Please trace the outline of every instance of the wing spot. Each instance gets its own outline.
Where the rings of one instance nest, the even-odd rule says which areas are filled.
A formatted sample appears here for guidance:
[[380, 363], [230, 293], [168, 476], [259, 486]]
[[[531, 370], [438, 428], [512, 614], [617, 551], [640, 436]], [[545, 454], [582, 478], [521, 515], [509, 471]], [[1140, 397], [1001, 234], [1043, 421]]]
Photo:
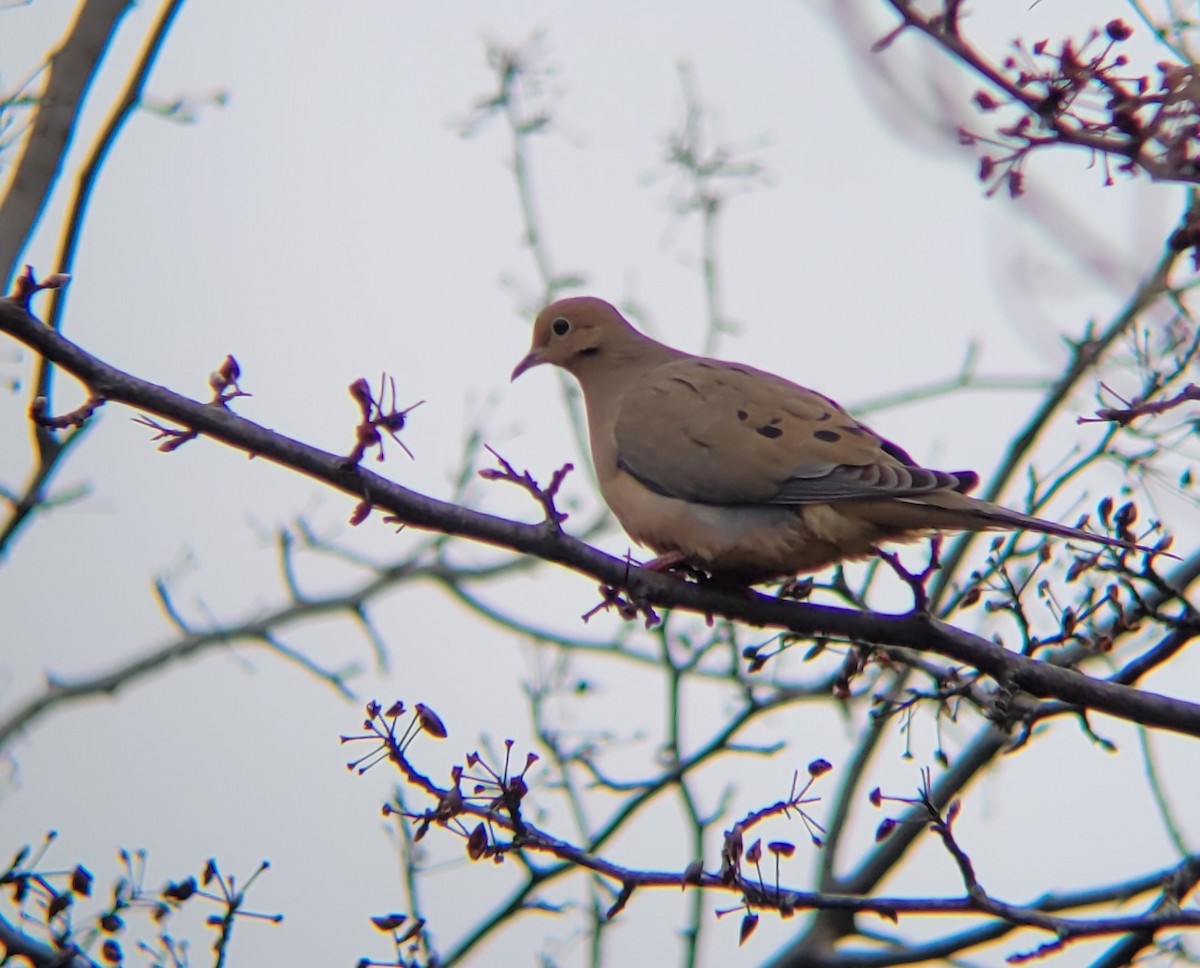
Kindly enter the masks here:
[[814, 435], [817, 439], [831, 443], [839, 441], [841, 439], [841, 435], [835, 431], [827, 430], [819, 430], [814, 433]]
[[736, 413], [739, 421], [744, 421], [748, 419], [748, 412], [744, 410], [739, 409]]
[[699, 396], [700, 392], [696, 386], [685, 378], [679, 377], [671, 377], [672, 381], [680, 384], [686, 387]]
[[757, 433], [769, 439], [774, 439], [782, 436], [783, 432], [780, 428], [771, 424], [757, 427]]

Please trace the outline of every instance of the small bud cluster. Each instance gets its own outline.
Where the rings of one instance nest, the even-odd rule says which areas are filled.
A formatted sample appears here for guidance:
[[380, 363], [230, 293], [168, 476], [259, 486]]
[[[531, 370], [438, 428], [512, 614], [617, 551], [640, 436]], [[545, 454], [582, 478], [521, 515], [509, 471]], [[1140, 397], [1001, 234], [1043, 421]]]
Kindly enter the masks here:
[[[780, 873], [782, 861], [790, 859], [796, 852], [795, 843], [783, 840], [771, 840], [764, 844], [761, 838], [755, 838], [747, 847], [745, 843], [748, 833], [757, 825], [774, 816], [790, 817], [795, 812], [808, 831], [811, 841], [815, 847], [822, 847], [824, 830], [803, 808], [819, 799], [808, 795], [815, 781], [833, 769], [826, 759], [817, 759], [808, 764], [807, 771], [809, 779], [799, 787], [799, 771], [793, 775], [792, 786], [786, 799], [747, 815], [725, 832], [721, 853], [721, 869], [716, 878], [720, 883], [740, 889], [743, 901], [738, 907], [716, 911], [718, 917], [744, 910], [739, 932], [739, 945], [745, 944], [760, 922], [755, 908], [773, 908], [786, 920], [794, 915], [797, 900], [795, 894], [781, 886]], [[693, 862], [684, 873], [683, 886], [704, 884], [705, 876], [699, 862]], [[774, 874], [773, 883], [769, 884], [764, 880], [761, 864], [764, 849], [773, 858]], [[749, 877], [744, 871], [744, 865], [753, 865], [755, 876]]]
[[50, 952], [56, 952], [53, 964], [75, 964], [77, 959], [91, 964], [84, 950], [96, 945], [100, 964], [116, 966], [127, 964], [122, 936], [129, 931], [129, 915], [139, 912], [156, 925], [159, 932], [156, 945], [139, 939], [135, 946], [154, 957], [156, 964], [180, 964], [183, 948], [167, 932], [165, 925], [172, 914], [196, 897], [220, 905], [222, 912], [209, 918], [208, 923], [219, 931], [214, 949], [223, 959], [234, 920], [240, 917], [280, 922], [283, 916], [244, 911], [245, 891], [270, 865], [265, 860], [239, 889], [232, 876], [223, 877], [214, 858], [207, 861], [199, 879], [192, 875], [155, 890], [144, 887], [147, 862], [146, 851], [118, 851], [122, 872], [113, 884], [106, 904], [96, 913], [83, 916], [77, 908], [93, 896], [94, 877], [81, 863], [67, 871], [44, 872], [38, 868], [57, 835], [52, 830], [36, 850], [27, 845], [16, 853], [6, 869], [0, 870], [0, 886], [10, 891], [12, 902], [24, 909], [23, 920], [29, 926], [39, 921], [47, 936], [47, 960], [36, 962], [50, 964]]

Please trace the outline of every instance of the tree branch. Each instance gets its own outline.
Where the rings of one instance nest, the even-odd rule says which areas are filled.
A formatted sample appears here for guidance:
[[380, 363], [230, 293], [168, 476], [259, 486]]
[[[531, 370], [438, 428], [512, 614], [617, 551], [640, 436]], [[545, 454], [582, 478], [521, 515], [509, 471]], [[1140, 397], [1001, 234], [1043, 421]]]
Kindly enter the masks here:
[[133, 5], [132, 0], [81, 0], [72, 24], [58, 48], [50, 54], [47, 76], [23, 151], [16, 165], [8, 190], [0, 201], [0, 287], [6, 290], [23, 251], [56, 183], [66, 154], [70, 146], [83, 101], [122, 18]]
[[[94, 357], [31, 316], [12, 300], [0, 300], [0, 331], [6, 332], [82, 380], [96, 397], [137, 407], [177, 422], [198, 433], [326, 483], [409, 526], [455, 535], [543, 558], [627, 591], [638, 605], [682, 609], [704, 615], [720, 615], [754, 625], [786, 629], [798, 635], [905, 647], [937, 653], [988, 673], [1004, 690], [1019, 689], [1041, 698], [1053, 698], [1145, 725], [1200, 737], [1200, 705], [1099, 680], [1023, 656], [924, 614], [891, 615], [791, 602], [681, 581], [631, 566], [546, 525], [523, 524], [443, 502], [398, 485], [339, 456], [288, 438], [216, 405], [201, 403], [126, 373]], [[1200, 628], [1184, 623], [1179, 634], [1195, 635]]]
[[18, 958], [26, 958], [31, 968], [98, 968], [96, 963], [77, 950], [65, 950], [40, 941], [20, 931], [6, 918], [0, 913], [0, 946], [3, 950], [3, 962]]

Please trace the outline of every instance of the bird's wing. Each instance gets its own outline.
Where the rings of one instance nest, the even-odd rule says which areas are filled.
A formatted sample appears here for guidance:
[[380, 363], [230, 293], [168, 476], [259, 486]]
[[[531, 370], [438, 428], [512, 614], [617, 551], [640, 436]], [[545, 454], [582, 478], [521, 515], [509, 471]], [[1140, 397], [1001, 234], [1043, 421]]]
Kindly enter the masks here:
[[672, 497], [712, 505], [805, 504], [839, 500], [911, 496], [941, 490], [967, 491], [977, 480], [970, 472], [948, 473], [921, 468], [904, 452], [852, 418], [831, 399], [773, 375], [740, 365], [692, 357], [659, 366], [620, 394], [614, 426], [619, 466], [651, 490]]

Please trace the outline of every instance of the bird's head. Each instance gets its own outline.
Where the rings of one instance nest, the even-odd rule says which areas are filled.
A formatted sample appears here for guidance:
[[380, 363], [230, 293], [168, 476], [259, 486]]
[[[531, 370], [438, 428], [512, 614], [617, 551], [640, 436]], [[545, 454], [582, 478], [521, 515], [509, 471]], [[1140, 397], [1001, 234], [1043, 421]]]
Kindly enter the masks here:
[[531, 349], [511, 373], [513, 380], [534, 366], [545, 364], [557, 365], [578, 376], [594, 363], [622, 345], [641, 338], [614, 306], [598, 298], [585, 296], [567, 298], [552, 303], [540, 312], [533, 325]]

